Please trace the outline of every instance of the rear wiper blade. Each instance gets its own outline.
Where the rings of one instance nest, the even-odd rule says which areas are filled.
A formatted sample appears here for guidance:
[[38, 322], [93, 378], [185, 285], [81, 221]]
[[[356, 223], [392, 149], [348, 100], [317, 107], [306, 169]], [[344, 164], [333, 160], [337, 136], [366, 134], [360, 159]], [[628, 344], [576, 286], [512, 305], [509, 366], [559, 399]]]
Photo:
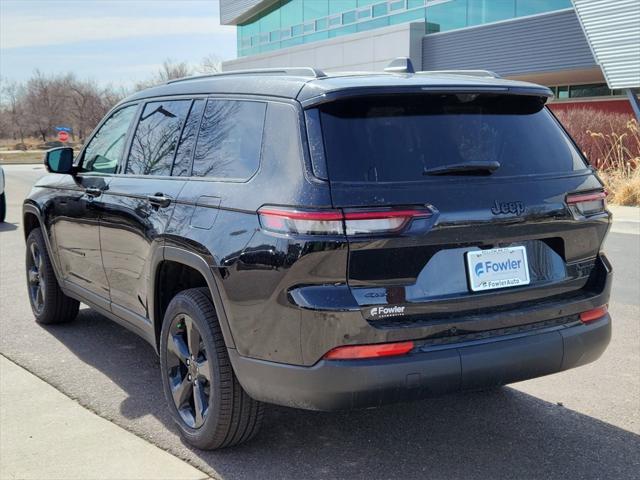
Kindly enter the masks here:
[[473, 161], [471, 162], [445, 165], [431, 168], [425, 168], [423, 171], [423, 175], [454, 175], [458, 174], [477, 175], [489, 175], [502, 166], [498, 161]]

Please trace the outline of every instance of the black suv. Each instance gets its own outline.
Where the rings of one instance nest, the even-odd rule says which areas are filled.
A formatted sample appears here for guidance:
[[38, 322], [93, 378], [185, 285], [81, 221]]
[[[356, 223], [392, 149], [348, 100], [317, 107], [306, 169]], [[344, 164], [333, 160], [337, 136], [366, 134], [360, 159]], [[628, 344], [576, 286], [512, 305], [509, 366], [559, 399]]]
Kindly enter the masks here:
[[598, 359], [610, 340], [609, 296], [613, 271], [601, 248], [611, 222], [602, 184], [546, 105], [551, 90], [534, 84], [505, 80], [480, 72], [435, 72], [326, 75], [312, 68], [236, 72], [174, 81], [127, 97], [108, 114], [76, 158], [68, 147], [48, 151], [45, 162], [51, 174], [37, 183], [24, 204], [27, 279], [32, 308], [38, 323], [49, 324], [73, 320], [80, 301], [145, 338], [159, 353], [165, 396], [182, 435], [194, 446], [209, 449], [234, 445], [252, 438], [261, 423], [264, 402], [307, 409], [330, 410], [370, 407], [459, 390], [487, 388], [566, 370]]

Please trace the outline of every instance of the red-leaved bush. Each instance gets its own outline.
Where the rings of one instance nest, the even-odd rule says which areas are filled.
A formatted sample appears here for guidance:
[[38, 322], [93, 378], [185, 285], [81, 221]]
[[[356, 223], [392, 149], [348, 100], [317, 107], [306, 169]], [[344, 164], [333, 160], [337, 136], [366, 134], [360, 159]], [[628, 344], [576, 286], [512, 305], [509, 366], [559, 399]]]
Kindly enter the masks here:
[[589, 109], [578, 108], [569, 110], [555, 112], [556, 115], [584, 153], [591, 164], [599, 170], [612, 170], [629, 172], [636, 169], [640, 161], [640, 129], [637, 121], [627, 114], [602, 112]]
[[636, 206], [640, 205], [640, 130], [638, 121], [625, 114], [600, 112], [587, 109], [570, 110], [555, 112], [558, 118], [569, 132], [592, 165], [598, 169], [600, 178], [604, 181], [609, 195], [608, 199], [612, 203], [623, 205]]

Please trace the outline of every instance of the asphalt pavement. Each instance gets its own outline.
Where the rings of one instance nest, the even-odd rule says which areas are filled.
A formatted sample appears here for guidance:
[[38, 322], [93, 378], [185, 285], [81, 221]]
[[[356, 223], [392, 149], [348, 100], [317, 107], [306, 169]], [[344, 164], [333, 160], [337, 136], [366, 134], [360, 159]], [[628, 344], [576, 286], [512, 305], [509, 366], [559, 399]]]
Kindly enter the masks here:
[[505, 387], [493, 392], [455, 395], [370, 410], [340, 413], [321, 413], [269, 406], [261, 433], [251, 443], [229, 450], [206, 452], [193, 449], [182, 442], [167, 413], [162, 392], [157, 356], [148, 344], [126, 330], [84, 307], [75, 323], [47, 328], [34, 323], [27, 299], [24, 275], [24, 242], [19, 208], [32, 183], [44, 173], [39, 166], [7, 166], [8, 223], [0, 226], [0, 353], [28, 370], [91, 411], [183, 459], [213, 477], [228, 479], [259, 478], [297, 479], [306, 478], [407, 478], [564, 478], [638, 478], [640, 470], [640, 234], [640, 209], [625, 210], [624, 218], [615, 222], [605, 247], [616, 272], [610, 308], [614, 324], [612, 343], [599, 361], [574, 370]]

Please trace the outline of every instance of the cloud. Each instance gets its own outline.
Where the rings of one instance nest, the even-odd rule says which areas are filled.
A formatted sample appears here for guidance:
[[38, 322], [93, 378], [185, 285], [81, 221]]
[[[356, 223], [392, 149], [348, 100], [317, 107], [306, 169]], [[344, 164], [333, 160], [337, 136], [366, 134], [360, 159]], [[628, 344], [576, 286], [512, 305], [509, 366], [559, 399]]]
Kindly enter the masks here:
[[155, 36], [170, 36], [196, 34], [220, 34], [234, 37], [234, 28], [219, 25], [219, 18], [215, 16], [199, 17], [152, 17], [148, 18], [114, 17], [95, 17], [53, 18], [41, 16], [4, 16], [0, 30], [0, 49], [57, 45], [90, 41]]

